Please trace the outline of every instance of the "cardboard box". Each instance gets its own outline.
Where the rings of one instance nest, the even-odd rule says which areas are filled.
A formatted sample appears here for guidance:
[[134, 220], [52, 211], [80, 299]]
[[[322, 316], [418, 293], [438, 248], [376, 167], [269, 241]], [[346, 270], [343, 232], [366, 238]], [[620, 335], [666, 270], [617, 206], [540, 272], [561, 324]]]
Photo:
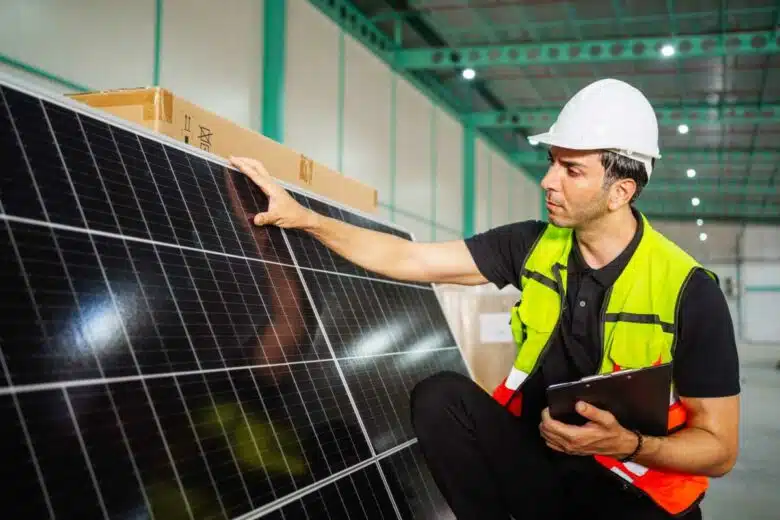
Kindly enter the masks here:
[[483, 286], [469, 287], [450, 285], [439, 285], [437, 291], [446, 317], [458, 342], [465, 360], [468, 365], [477, 384], [489, 393], [506, 377], [510, 370], [517, 353], [517, 347], [511, 337], [511, 331], [508, 326], [509, 311], [519, 297], [520, 292], [510, 286], [499, 292], [492, 283]]
[[72, 94], [69, 97], [190, 145], [213, 153], [226, 159], [231, 156], [243, 156], [260, 159], [274, 177], [353, 208], [369, 213], [375, 213], [378, 206], [378, 194], [374, 188], [336, 172], [296, 151], [254, 131], [234, 123], [173, 94], [168, 90], [158, 87], [151, 87]]

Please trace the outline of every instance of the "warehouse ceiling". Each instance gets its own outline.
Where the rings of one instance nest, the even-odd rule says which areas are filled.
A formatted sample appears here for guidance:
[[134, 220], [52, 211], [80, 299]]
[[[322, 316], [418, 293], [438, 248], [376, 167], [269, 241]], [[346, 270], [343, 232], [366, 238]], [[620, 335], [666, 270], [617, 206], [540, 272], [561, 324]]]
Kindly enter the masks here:
[[[662, 158], [638, 204], [650, 217], [689, 220], [698, 219], [780, 223], [780, 141], [780, 0], [669, 0], [654, 2], [643, 0], [589, 0], [585, 1], [523, 0], [311, 0], [325, 12], [427, 92], [460, 114], [462, 121], [475, 126], [537, 179], [546, 170], [546, 152], [528, 141], [527, 136], [547, 130], [560, 108], [573, 93], [596, 79], [608, 77], [622, 79], [641, 89], [657, 109], [660, 127]], [[475, 74], [471, 80], [463, 76], [468, 68]]]

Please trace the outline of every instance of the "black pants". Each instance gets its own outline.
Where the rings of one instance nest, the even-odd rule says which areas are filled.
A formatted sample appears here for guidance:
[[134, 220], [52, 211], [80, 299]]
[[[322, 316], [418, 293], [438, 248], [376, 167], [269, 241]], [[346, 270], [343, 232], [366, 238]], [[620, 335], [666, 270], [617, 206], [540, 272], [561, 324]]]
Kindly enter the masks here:
[[[423, 380], [414, 388], [411, 398], [412, 421], [420, 446], [437, 485], [459, 520], [515, 520], [604, 519], [660, 520], [671, 518], [647, 498], [627, 488], [589, 457], [578, 460], [574, 466], [569, 456], [561, 457], [544, 445], [537, 427], [513, 416], [471, 380], [459, 374], [444, 372]], [[685, 520], [701, 519], [701, 513], [698, 507], [685, 516]]]

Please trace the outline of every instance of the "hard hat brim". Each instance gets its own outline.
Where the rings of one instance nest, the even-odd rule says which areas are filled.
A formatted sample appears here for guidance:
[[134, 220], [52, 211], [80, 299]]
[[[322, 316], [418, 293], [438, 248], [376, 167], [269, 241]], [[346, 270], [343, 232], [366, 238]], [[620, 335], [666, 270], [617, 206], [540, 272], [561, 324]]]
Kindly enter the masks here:
[[[603, 144], [594, 142], [590, 143], [574, 143], [569, 140], [567, 140], [565, 136], [555, 135], [549, 132], [528, 136], [528, 141], [535, 141], [542, 144], [573, 150], [580, 150], [584, 151], [591, 150], [607, 150], [614, 149], [614, 146], [607, 146]], [[637, 154], [657, 159], [661, 158], [661, 153], [644, 153], [640, 152]]]

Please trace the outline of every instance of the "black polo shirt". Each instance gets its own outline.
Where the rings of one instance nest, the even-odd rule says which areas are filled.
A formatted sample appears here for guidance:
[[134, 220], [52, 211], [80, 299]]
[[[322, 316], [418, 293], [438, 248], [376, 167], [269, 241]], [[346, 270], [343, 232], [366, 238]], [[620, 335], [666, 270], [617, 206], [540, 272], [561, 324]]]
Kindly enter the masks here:
[[[591, 269], [584, 260], [575, 239], [568, 261], [567, 297], [560, 327], [545, 356], [541, 371], [527, 381], [523, 396], [523, 415], [536, 424], [546, 404], [545, 389], [547, 385], [573, 380], [597, 373], [599, 354], [602, 348], [599, 337], [599, 314], [606, 291], [617, 279], [635, 250], [643, 233], [642, 219], [638, 218], [637, 232], [625, 250], [609, 264], [599, 269]], [[678, 334], [673, 370], [676, 387], [681, 396], [703, 398], [737, 395], [740, 390], [738, 356], [732, 321], [726, 300], [716, 281], [702, 271], [697, 271], [691, 278], [682, 295]], [[466, 239], [466, 243], [481, 273], [500, 289], [509, 284], [519, 288], [519, 277], [525, 257], [546, 226], [544, 221], [525, 221], [502, 226]]]

